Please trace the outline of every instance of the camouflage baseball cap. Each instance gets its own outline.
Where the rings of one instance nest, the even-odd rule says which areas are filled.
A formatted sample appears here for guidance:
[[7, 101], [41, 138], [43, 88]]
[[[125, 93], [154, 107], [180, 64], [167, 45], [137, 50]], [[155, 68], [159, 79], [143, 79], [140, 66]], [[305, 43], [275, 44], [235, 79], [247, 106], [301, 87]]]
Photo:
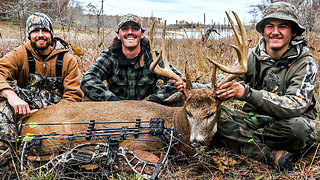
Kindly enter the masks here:
[[52, 23], [49, 17], [46, 15], [42, 13], [37, 12], [28, 17], [27, 21], [26, 22], [26, 34], [29, 39], [30, 39], [30, 35], [32, 31], [33, 31], [37, 28], [42, 28], [48, 30], [51, 34], [52, 38], [53, 36], [53, 28]]
[[122, 16], [120, 20], [120, 23], [118, 25], [117, 32], [119, 32], [119, 30], [125, 23], [129, 22], [133, 22], [137, 24], [141, 29], [142, 31], [146, 31], [145, 30], [142, 25], [141, 23], [141, 19], [139, 17], [132, 14], [127, 14], [129, 15]]
[[262, 20], [261, 20], [257, 23], [256, 28], [258, 32], [263, 33], [266, 22], [265, 21], [270, 18], [274, 18], [278, 19], [287, 20], [293, 22], [295, 25], [296, 23], [297, 31], [297, 35], [301, 35], [305, 30], [305, 29], [298, 21], [298, 17], [296, 8], [292, 5], [288, 3], [284, 2], [276, 2], [268, 5], [264, 10], [264, 14]]

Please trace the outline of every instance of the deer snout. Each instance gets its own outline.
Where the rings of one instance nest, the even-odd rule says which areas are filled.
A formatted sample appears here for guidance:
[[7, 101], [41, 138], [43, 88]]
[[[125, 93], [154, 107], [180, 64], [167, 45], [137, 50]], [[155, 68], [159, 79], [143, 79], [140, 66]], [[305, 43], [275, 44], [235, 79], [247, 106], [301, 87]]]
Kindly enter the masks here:
[[205, 137], [203, 135], [197, 134], [191, 134], [190, 139], [190, 143], [192, 144], [196, 143], [197, 144], [204, 145], [205, 141]]
[[192, 142], [191, 145], [193, 148], [197, 149], [203, 146], [204, 144], [203, 140], [202, 142], [194, 141], [196, 142]]

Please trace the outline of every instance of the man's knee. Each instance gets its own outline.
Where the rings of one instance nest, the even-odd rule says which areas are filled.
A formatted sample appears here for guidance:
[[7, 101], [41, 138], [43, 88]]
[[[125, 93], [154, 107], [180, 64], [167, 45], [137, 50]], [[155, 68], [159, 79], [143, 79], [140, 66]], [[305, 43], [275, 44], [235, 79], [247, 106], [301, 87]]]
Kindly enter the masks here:
[[283, 120], [274, 121], [269, 127], [263, 129], [263, 135], [267, 136], [265, 140], [269, 146], [273, 149], [281, 149], [285, 148], [287, 150], [295, 150], [304, 148], [310, 140], [310, 129], [304, 118], [300, 117], [294, 117], [296, 118], [292, 118]]
[[310, 128], [303, 117], [297, 117], [289, 119], [289, 125], [291, 130], [291, 134], [290, 137], [294, 139], [295, 139], [296, 148], [298, 149], [302, 148], [301, 149], [305, 147], [307, 142], [310, 141], [310, 135], [311, 131]]
[[301, 136], [306, 134], [306, 130], [307, 131], [310, 129], [308, 125], [305, 120], [305, 118], [299, 117], [294, 117], [296, 118], [291, 118], [289, 121], [290, 125], [292, 128], [292, 132], [294, 135]]

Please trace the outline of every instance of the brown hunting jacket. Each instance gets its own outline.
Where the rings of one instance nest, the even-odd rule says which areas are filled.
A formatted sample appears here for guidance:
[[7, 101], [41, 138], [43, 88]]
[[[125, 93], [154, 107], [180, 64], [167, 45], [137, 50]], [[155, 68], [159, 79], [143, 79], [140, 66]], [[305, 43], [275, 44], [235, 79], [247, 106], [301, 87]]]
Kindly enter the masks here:
[[54, 49], [45, 60], [42, 60], [32, 47], [31, 45], [31, 41], [29, 41], [25, 44], [18, 47], [0, 59], [0, 91], [4, 89], [12, 89], [6, 81], [17, 81], [18, 86], [22, 88], [26, 86], [29, 79], [29, 70], [28, 57], [26, 48], [30, 51], [34, 58], [35, 62], [35, 74], [42, 76], [49, 77], [56, 77], [56, 63], [59, 53], [65, 53], [63, 57], [62, 75], [62, 79], [64, 88], [63, 96], [60, 102], [77, 102], [82, 100], [83, 93], [80, 88], [80, 81], [82, 77], [77, 61], [68, 51], [68, 44], [61, 39], [57, 38], [53, 38], [54, 45], [53, 47]]

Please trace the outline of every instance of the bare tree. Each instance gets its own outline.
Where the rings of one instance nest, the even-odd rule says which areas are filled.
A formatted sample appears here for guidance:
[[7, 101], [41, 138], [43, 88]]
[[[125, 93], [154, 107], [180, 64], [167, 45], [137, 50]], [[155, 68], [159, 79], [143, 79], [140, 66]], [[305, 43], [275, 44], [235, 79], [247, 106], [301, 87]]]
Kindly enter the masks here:
[[253, 9], [249, 10], [249, 14], [253, 15], [252, 16], [251, 22], [252, 24], [256, 24], [258, 22], [258, 18], [259, 14], [261, 11], [259, 8], [254, 5], [249, 6]]
[[0, 14], [4, 14], [6, 15], [5, 18], [19, 24], [20, 32], [20, 40], [23, 41], [25, 40], [25, 35], [24, 37], [25, 31], [25, 23], [30, 13], [28, 12], [34, 12], [37, 7], [39, 7], [35, 0], [18, 0], [14, 1], [4, 1], [0, 2]]
[[258, 16], [262, 16], [264, 12], [265, 7], [269, 4], [273, 2], [273, 0], [261, 0], [261, 3], [254, 5], [252, 5], [250, 6], [251, 10], [249, 10], [249, 13], [252, 15], [253, 19], [251, 20], [255, 25], [258, 21], [257, 18]]
[[90, 3], [86, 6], [86, 10], [87, 9], [89, 13], [94, 14], [92, 15], [96, 16], [97, 21], [96, 22], [98, 23], [94, 24], [97, 26], [97, 30], [98, 36], [100, 35], [100, 31], [101, 23], [99, 23], [100, 19], [101, 11], [99, 10], [98, 9], [96, 6], [91, 3]]
[[61, 24], [65, 23], [69, 5], [69, 0], [2, 0], [0, 3], [0, 18], [3, 19], [11, 20], [12, 22], [19, 23], [20, 31], [20, 37], [21, 41], [25, 41], [25, 35], [24, 37], [25, 31], [25, 23], [27, 19], [32, 13], [37, 12], [43, 12], [45, 13], [54, 20]]
[[[320, 22], [316, 21], [320, 19], [320, 10], [319, 12], [320, 6], [320, 0], [282, 0], [280, 1], [287, 2], [293, 5], [298, 9], [299, 13], [298, 12], [299, 19], [301, 23], [306, 29], [306, 33], [313, 31], [319, 31], [320, 29]], [[253, 17], [254, 19], [258, 14], [262, 15], [263, 13], [264, 8], [269, 4], [273, 2], [278, 2], [281, 0], [262, 0], [261, 3], [254, 5], [250, 5], [251, 9], [249, 12]], [[251, 20], [256, 23], [256, 19]]]
[[312, 31], [319, 31], [320, 29], [320, 25], [319, 21], [320, 15], [319, 9], [320, 11], [320, 0], [303, 0], [303, 1], [299, 3], [298, 9], [300, 13], [299, 13], [302, 24], [305, 26], [307, 34], [308, 33]]
[[104, 11], [103, 6], [104, 0], [101, 0], [101, 6], [102, 20], [102, 40], [101, 40], [103, 48], [104, 50], [104, 42], [103, 44], [104, 40]]
[[55, 21], [57, 23], [61, 25], [63, 31], [67, 24], [68, 20], [70, 17], [68, 17], [69, 4], [69, 0], [50, 0], [48, 1], [47, 1], [46, 5], [49, 5], [49, 7], [54, 7], [49, 9], [48, 8], [47, 12]]

